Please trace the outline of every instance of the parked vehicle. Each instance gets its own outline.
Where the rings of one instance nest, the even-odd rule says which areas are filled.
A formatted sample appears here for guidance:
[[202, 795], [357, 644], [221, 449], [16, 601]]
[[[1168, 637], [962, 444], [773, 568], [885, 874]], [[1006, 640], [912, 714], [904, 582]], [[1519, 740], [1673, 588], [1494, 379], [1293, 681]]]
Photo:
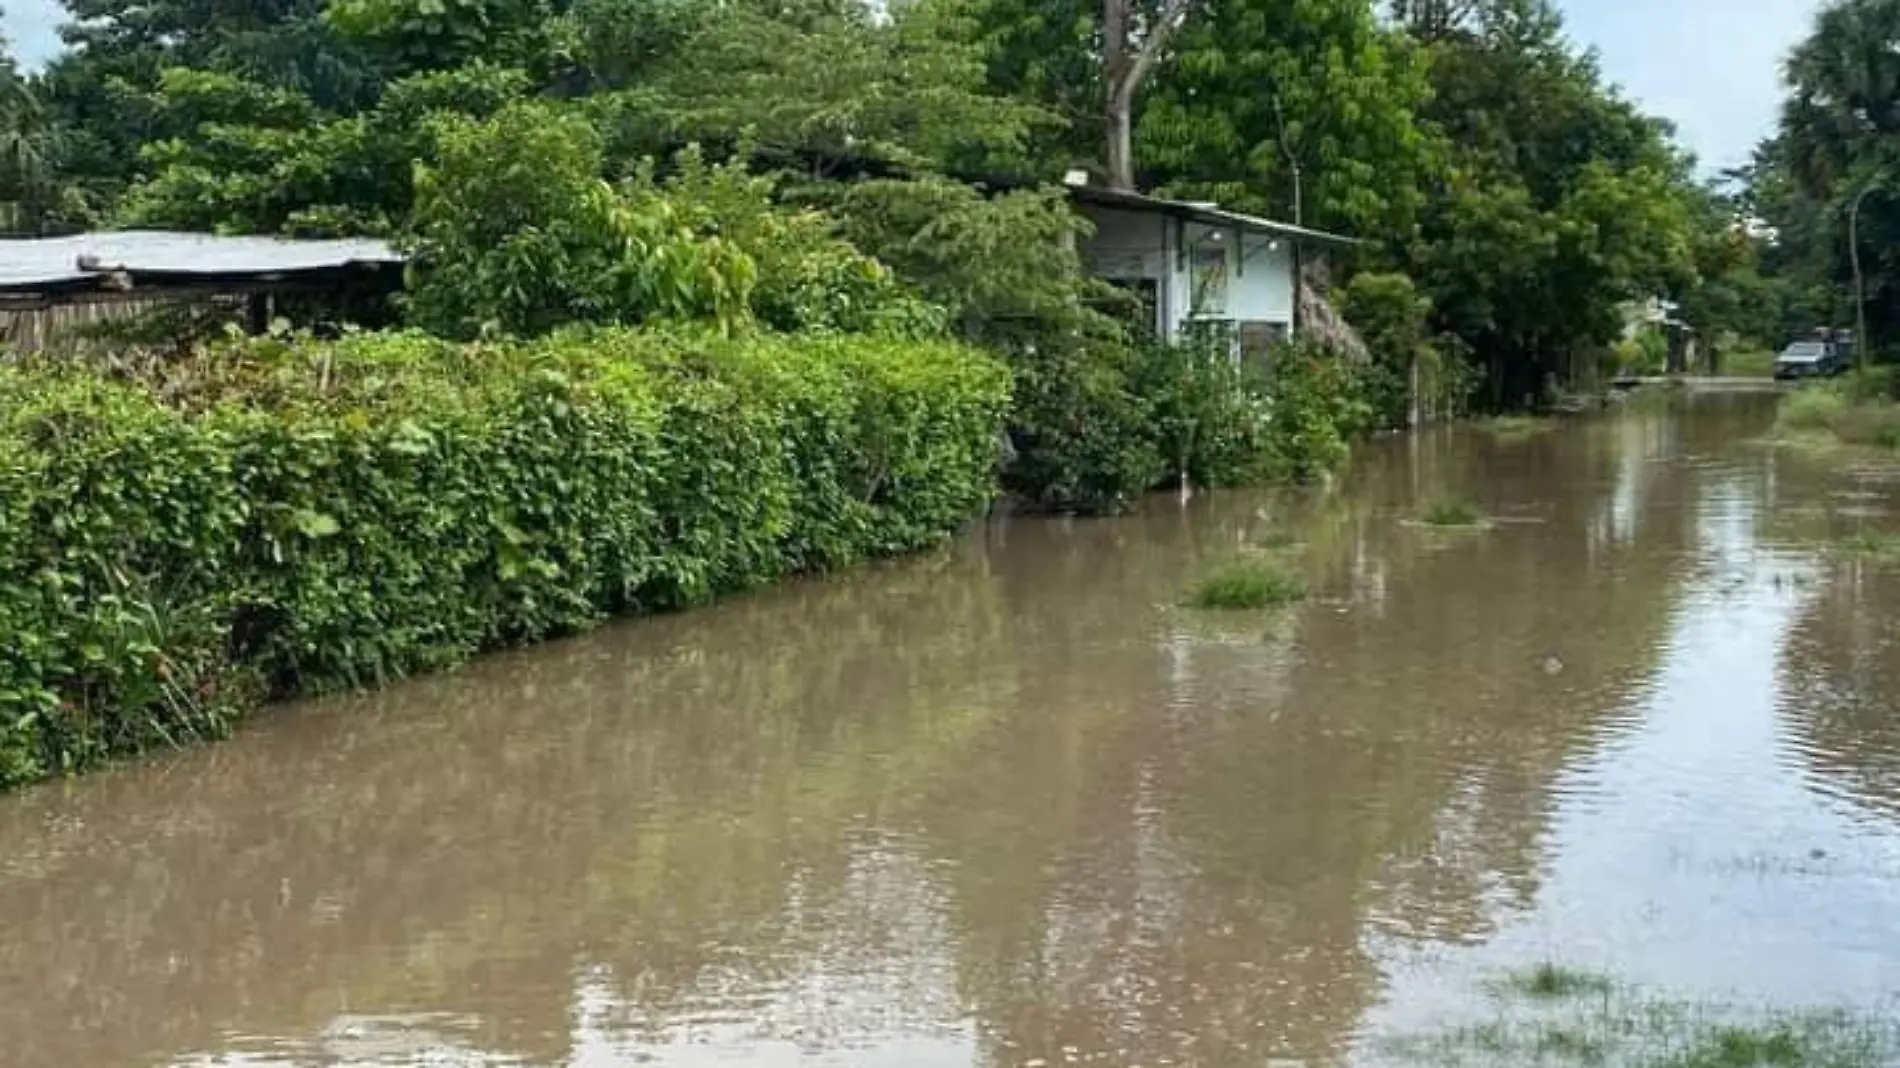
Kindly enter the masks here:
[[1843, 347], [1827, 341], [1801, 341], [1788, 345], [1775, 360], [1774, 377], [1778, 380], [1789, 381], [1838, 375], [1848, 369], [1848, 362]]

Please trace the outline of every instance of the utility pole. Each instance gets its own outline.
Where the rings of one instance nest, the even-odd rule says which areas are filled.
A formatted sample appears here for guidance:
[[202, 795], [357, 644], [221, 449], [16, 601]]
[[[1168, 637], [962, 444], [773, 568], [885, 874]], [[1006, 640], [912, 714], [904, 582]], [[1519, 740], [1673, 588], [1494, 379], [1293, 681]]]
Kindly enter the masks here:
[[1850, 255], [1855, 284], [1857, 322], [1855, 344], [1856, 370], [1864, 370], [1867, 350], [1870, 342], [1867, 329], [1866, 306], [1863, 274], [1859, 250], [1858, 231], [1858, 220], [1861, 207], [1866, 197], [1878, 187], [1881, 179], [1875, 178], [1867, 183], [1857, 194], [1851, 204], [1849, 214], [1849, 231]]

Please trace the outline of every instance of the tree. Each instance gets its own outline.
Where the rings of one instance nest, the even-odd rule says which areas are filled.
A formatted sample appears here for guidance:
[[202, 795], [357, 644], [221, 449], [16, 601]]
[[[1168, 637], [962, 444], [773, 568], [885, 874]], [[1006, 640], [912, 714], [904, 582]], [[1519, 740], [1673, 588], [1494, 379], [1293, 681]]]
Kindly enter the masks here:
[[1486, 405], [1504, 408], [1535, 400], [1550, 380], [1569, 376], [1579, 357], [1589, 357], [1616, 336], [1624, 303], [1682, 290], [1694, 279], [1690, 162], [1670, 144], [1668, 127], [1642, 114], [1604, 85], [1591, 56], [1576, 53], [1562, 36], [1560, 18], [1547, 0], [1481, 0], [1469, 27], [1429, 43], [1433, 96], [1425, 113], [1439, 134], [1444, 170], [1438, 195], [1426, 199], [1420, 233], [1403, 260], [1432, 301], [1438, 327], [1470, 345], [1487, 378]]
[[1133, 139], [1134, 104], [1137, 93], [1188, 16], [1193, 0], [1163, 0], [1158, 7], [1137, 8], [1136, 0], [1103, 0], [1102, 37], [1106, 163], [1111, 186], [1123, 190], [1133, 190], [1136, 184]]
[[664, 57], [656, 57], [640, 80], [601, 105], [612, 124], [634, 135], [619, 140], [629, 155], [664, 153], [690, 142], [730, 152], [742, 141], [769, 162], [800, 167], [819, 179], [841, 175], [872, 165], [928, 170], [946, 167], [982, 172], [1021, 170], [1032, 133], [1047, 117], [1038, 107], [990, 90], [981, 51], [957, 8], [926, 5], [896, 5], [881, 19], [862, 4], [772, 5], [742, 2], [696, 20]]
[[1213, 200], [1245, 210], [1388, 240], [1408, 236], [1425, 189], [1432, 145], [1419, 119], [1430, 91], [1419, 48], [1380, 25], [1367, 0], [1251, 0], [1211, 7], [1177, 35], [1169, 67], [1154, 77], [1135, 137], [1144, 161], [1160, 184], [1174, 193]]
[[[1843, 0], [1820, 11], [1809, 36], [1794, 49], [1785, 70], [1788, 91], [1777, 135], [1762, 146], [1748, 174], [1751, 202], [1774, 236], [1763, 265], [1785, 283], [1789, 327], [1843, 326], [1859, 313], [1851, 266], [1857, 252], [1865, 270], [1865, 314], [1876, 345], [1900, 331], [1900, 202], [1900, 0]], [[1850, 245], [1848, 215], [1858, 203], [1857, 247]]]
[[757, 271], [755, 262], [728, 239], [696, 233], [690, 217], [660, 196], [629, 197], [605, 182], [599, 137], [577, 113], [551, 105], [519, 103], [485, 120], [445, 118], [434, 132], [436, 162], [418, 171], [412, 237], [407, 243], [414, 277], [410, 296], [414, 321], [435, 333], [462, 338], [492, 332], [533, 336], [570, 322], [639, 322], [654, 318], [711, 319], [729, 323], [746, 318]]
[[1478, 12], [1482, 0], [1392, 0], [1392, 16], [1412, 37], [1427, 41], [1437, 40], [1468, 28], [1470, 21]]

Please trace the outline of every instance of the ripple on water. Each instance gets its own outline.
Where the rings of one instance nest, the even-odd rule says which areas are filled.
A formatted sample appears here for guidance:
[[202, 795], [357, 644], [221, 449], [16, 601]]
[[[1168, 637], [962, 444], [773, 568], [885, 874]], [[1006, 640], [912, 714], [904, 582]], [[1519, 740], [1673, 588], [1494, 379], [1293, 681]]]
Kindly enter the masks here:
[[[1481, 1008], [1498, 973], [1557, 958], [1673, 990], [1728, 986], [1751, 996], [1850, 1000], [1888, 984], [1900, 928], [1900, 740], [1895, 639], [1900, 576], [1819, 555], [1843, 508], [1890, 508], [1881, 489], [1786, 453], [1739, 445], [1773, 423], [1772, 398], [1711, 399], [1573, 423], [1510, 450], [1453, 430], [1369, 442], [1333, 491], [1172, 497], [1104, 523], [1011, 520], [927, 561], [802, 582], [697, 612], [635, 622], [356, 699], [279, 711], [231, 743], [0, 802], [0, 1022], [10, 1068], [132, 1063], [943, 1065], [1337, 1063], [1382, 1023]], [[1270, 542], [1298, 563], [1314, 597], [1279, 613], [1222, 618], [1172, 607], [1206, 564]], [[1465, 500], [1503, 521], [1464, 537], [1426, 538], [1393, 522], [1431, 500]]]

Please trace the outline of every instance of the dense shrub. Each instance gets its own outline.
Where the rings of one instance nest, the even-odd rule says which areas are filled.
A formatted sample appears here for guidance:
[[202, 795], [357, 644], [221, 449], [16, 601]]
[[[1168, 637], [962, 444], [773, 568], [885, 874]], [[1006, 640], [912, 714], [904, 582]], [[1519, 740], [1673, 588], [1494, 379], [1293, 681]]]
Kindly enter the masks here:
[[1778, 422], [1784, 429], [1800, 431], [1811, 430], [1828, 430], [1848, 411], [1849, 401], [1845, 393], [1832, 383], [1812, 385], [1795, 391], [1781, 400], [1778, 413]]
[[469, 348], [416, 335], [365, 335], [334, 343], [265, 341], [123, 375], [75, 365], [0, 368], [0, 622], [11, 651], [0, 663], [0, 785], [79, 768], [117, 753], [219, 734], [260, 698], [339, 689], [457, 662], [479, 650], [584, 627], [606, 614], [679, 607], [786, 574], [919, 547], [946, 536], [988, 500], [1009, 382], [1001, 366], [954, 344], [900, 344], [860, 337], [797, 338], [604, 331]]
[[1148, 427], [1167, 466], [1167, 478], [1203, 488], [1252, 484], [1278, 477], [1281, 457], [1272, 446], [1271, 404], [1266, 366], [1256, 361], [1237, 361], [1224, 344], [1203, 341], [1171, 345], [1152, 344], [1144, 348], [1134, 387], [1148, 409]]
[[579, 115], [548, 105], [523, 102], [483, 120], [444, 116], [435, 125], [433, 163], [417, 167], [410, 238], [410, 314], [412, 323], [444, 336], [470, 338], [493, 332], [529, 337], [572, 322], [639, 323], [654, 319], [740, 321], [748, 317], [759, 265], [732, 241], [698, 231], [695, 208], [642, 189], [635, 195], [605, 182], [600, 137]]
[[1015, 400], [1008, 429], [1014, 457], [1004, 472], [1005, 487], [1020, 500], [1039, 510], [1087, 514], [1113, 514], [1159, 483], [1167, 469], [1154, 435], [1150, 408], [1134, 384], [1136, 350], [1114, 339], [1049, 336], [1003, 347], [1015, 375]]
[[1308, 480], [1332, 472], [1349, 457], [1351, 439], [1369, 427], [1373, 412], [1364, 397], [1358, 371], [1321, 343], [1302, 339], [1274, 352], [1265, 389], [1269, 400], [1269, 427], [1267, 448], [1275, 470], [1295, 479]]
[[1463, 413], [1475, 386], [1474, 369], [1459, 355], [1455, 338], [1431, 335], [1428, 325], [1434, 308], [1429, 297], [1419, 293], [1413, 280], [1405, 274], [1369, 271], [1356, 275], [1343, 291], [1342, 310], [1366, 344], [1371, 361], [1361, 372], [1362, 396], [1369, 406], [1371, 425], [1395, 429], [1410, 424], [1415, 388], [1419, 415], [1425, 418], [1450, 418]]
[[1817, 432], [1830, 434], [1843, 443], [1893, 449], [1900, 448], [1900, 405], [1892, 397], [1896, 380], [1891, 368], [1874, 368], [1825, 382], [1812, 382], [1782, 398], [1777, 425], [1788, 432]]

